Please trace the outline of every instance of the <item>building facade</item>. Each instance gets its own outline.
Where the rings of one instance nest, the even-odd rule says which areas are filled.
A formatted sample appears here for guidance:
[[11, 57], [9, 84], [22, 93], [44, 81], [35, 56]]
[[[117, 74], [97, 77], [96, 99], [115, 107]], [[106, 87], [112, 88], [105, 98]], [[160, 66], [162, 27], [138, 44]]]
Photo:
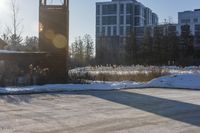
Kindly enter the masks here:
[[200, 36], [200, 9], [196, 9], [193, 11], [189, 11], [179, 12], [178, 15], [178, 30], [177, 30], [179, 35], [181, 35], [182, 30], [181, 30], [184, 25], [188, 25], [190, 29], [191, 35], [195, 36], [194, 37], [194, 46], [196, 47], [200, 47], [200, 38], [199, 40]]
[[158, 23], [158, 16], [154, 13], [153, 13], [151, 9], [138, 2], [135, 0], [111, 0], [113, 1], [104, 2], [100, 2], [96, 3], [96, 54], [97, 60], [102, 60], [98, 62], [102, 64], [102, 61], [103, 61], [107, 60], [107, 64], [111, 63], [112, 64], [121, 64], [121, 62], [117, 62], [118, 59], [121, 60], [125, 53], [125, 48], [124, 48], [128, 38], [132, 32], [133, 31], [134, 31], [138, 39], [142, 37], [144, 33], [144, 27], [146, 26], [150, 26], [157, 25]]

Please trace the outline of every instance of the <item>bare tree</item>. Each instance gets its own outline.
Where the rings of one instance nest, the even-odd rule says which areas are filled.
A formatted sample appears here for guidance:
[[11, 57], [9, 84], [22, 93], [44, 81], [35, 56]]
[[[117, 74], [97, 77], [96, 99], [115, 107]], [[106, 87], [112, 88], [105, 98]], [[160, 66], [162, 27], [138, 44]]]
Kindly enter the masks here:
[[9, 27], [8, 25], [6, 28], [7, 32], [10, 34], [11, 44], [16, 45], [21, 43], [22, 42], [22, 38], [21, 36], [23, 29], [22, 23], [22, 19], [19, 18], [19, 7], [17, 3], [17, 0], [10, 0], [11, 17], [12, 19], [12, 26]]
[[12, 18], [13, 30], [13, 34], [17, 34], [15, 35], [20, 34], [20, 36], [22, 31], [20, 30], [22, 30], [21, 25], [21, 20], [17, 17], [19, 17], [19, 6], [17, 4], [17, 0], [11, 0], [10, 4], [12, 13]]
[[85, 59], [87, 64], [89, 64], [91, 60], [94, 56], [94, 43], [91, 36], [89, 34], [85, 34], [83, 38], [83, 40], [85, 47]]

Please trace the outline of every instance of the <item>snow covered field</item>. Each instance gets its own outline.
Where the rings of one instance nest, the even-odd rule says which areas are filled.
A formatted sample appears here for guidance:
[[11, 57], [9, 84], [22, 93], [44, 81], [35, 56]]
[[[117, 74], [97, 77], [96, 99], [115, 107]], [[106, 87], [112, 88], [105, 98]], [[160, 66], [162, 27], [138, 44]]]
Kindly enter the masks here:
[[106, 82], [99, 82], [101, 81], [92, 82], [89, 84], [64, 84], [50, 85], [38, 86], [18, 87], [5, 87], [0, 88], [0, 94], [17, 94], [42, 93], [62, 92], [69, 91], [77, 91], [96, 90], [116, 90], [125, 89], [144, 88], [174, 88], [193, 89], [200, 89], [200, 74], [173, 74], [175, 75], [166, 76], [155, 79], [149, 82], [144, 83], [132, 82]]

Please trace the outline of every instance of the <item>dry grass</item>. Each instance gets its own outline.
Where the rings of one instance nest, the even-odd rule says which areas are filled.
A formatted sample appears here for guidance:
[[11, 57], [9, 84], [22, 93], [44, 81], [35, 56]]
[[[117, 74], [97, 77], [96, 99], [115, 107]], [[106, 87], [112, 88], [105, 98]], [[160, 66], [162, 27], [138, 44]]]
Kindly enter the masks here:
[[80, 74], [81, 73], [77, 74], [77, 73], [69, 75], [72, 82], [83, 82], [87, 80], [98, 81], [128, 81], [143, 82], [147, 82], [153, 79], [163, 76], [167, 75], [168, 73], [163, 71], [160, 69], [156, 70], [151, 70], [150, 72], [144, 73], [144, 72], [132, 74], [117, 74], [103, 73], [95, 74], [91, 74], [88, 72]]

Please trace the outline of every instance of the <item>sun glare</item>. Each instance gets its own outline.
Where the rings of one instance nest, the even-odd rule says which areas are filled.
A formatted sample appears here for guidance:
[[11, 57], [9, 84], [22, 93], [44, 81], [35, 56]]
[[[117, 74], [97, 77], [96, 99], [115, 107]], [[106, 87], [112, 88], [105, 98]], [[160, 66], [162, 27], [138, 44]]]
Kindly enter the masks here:
[[7, 2], [6, 1], [8, 0], [0, 0], [0, 9], [3, 10], [7, 9]]

